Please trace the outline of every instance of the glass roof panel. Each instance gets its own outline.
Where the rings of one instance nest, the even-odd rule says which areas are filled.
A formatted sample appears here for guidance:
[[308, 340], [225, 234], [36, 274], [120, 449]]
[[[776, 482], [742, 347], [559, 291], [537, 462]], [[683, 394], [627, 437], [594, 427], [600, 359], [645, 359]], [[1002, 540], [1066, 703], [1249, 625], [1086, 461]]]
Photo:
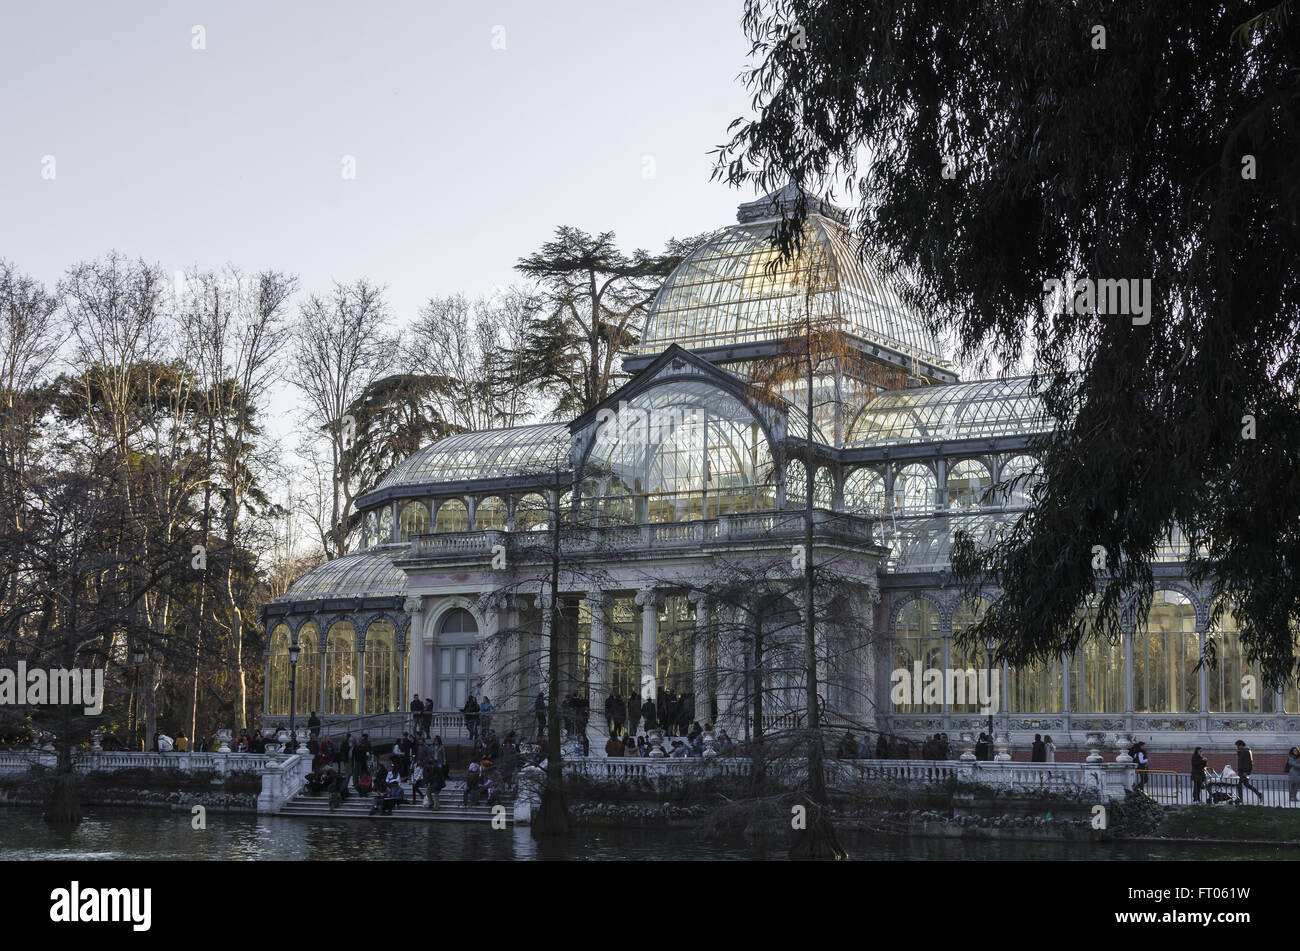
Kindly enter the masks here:
[[396, 466], [378, 485], [377, 489], [401, 485], [490, 479], [544, 472], [567, 466], [571, 437], [566, 423], [549, 423], [518, 427], [484, 430], [453, 435], [426, 446]]
[[1054, 427], [1028, 377], [1016, 377], [882, 392], [861, 408], [853, 422], [846, 447], [861, 447], [895, 443], [913, 443], [1049, 433]]
[[841, 223], [819, 215], [809, 215], [805, 223], [805, 247], [798, 258], [769, 269], [778, 254], [769, 243], [772, 220], [725, 228], [682, 261], [661, 287], [648, 313], [637, 353], [653, 356], [673, 342], [690, 349], [773, 340], [790, 336], [794, 325], [803, 320], [807, 287], [813, 286], [814, 320], [834, 324], [850, 335], [935, 362], [941, 359], [937, 342], [919, 314], [907, 307], [877, 269], [855, 252], [851, 231]]
[[[407, 587], [406, 573], [395, 566], [388, 556], [378, 551], [365, 551], [345, 555], [317, 566], [299, 579], [276, 601], [289, 601], [325, 598], [396, 596], [404, 594]], [[403, 546], [396, 552], [405, 553], [407, 549]]]

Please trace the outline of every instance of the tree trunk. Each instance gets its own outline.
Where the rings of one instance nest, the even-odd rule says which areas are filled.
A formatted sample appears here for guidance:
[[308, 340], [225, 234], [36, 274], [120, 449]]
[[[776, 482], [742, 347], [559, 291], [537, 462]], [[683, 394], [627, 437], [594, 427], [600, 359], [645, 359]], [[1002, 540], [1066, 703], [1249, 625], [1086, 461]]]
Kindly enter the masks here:
[[557, 484], [552, 523], [550, 587], [545, 611], [550, 612], [550, 628], [548, 648], [547, 758], [546, 781], [542, 792], [538, 815], [534, 818], [532, 829], [533, 837], [563, 837], [569, 834], [571, 827], [563, 785], [562, 747], [560, 742], [559, 691], [559, 637], [563, 620], [562, 612], [558, 610], [558, 587], [560, 567], [560, 492]]

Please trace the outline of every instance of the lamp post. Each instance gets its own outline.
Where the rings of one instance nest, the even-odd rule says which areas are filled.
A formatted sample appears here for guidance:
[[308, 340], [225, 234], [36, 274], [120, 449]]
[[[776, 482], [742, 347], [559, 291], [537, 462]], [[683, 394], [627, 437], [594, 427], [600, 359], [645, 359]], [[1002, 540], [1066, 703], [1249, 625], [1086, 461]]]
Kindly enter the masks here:
[[291, 664], [290, 701], [290, 712], [289, 729], [291, 738], [295, 744], [294, 748], [296, 752], [295, 716], [296, 708], [296, 668], [300, 655], [300, 647], [295, 638], [289, 649], [289, 656]]
[[133, 671], [133, 678], [132, 697], [133, 707], [130, 725], [130, 736], [134, 749], [131, 751], [138, 751], [139, 744], [135, 742], [138, 728], [139, 686], [140, 671], [145, 659], [145, 651], [142, 645], [137, 644], [132, 647], [131, 654], [131, 663]]

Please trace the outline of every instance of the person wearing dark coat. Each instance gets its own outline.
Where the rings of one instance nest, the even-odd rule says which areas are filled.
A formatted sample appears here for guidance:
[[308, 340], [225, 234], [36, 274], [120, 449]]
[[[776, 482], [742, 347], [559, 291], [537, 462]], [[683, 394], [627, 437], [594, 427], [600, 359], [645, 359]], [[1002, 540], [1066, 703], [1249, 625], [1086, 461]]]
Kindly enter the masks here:
[[883, 733], [878, 736], [875, 753], [877, 759], [889, 759], [890, 754], [888, 741]]
[[626, 703], [627, 727], [627, 732], [629, 736], [635, 736], [637, 732], [637, 728], [641, 717], [641, 701], [638, 695], [634, 693], [629, 695]]
[[1208, 760], [1201, 755], [1202, 747], [1197, 746], [1194, 751], [1191, 760], [1191, 776], [1194, 788], [1193, 793], [1193, 802], [1201, 802], [1201, 795], [1206, 779], [1206, 770], [1208, 766]]
[[988, 736], [982, 732], [979, 734], [975, 749], [975, 757], [977, 761], [987, 761], [991, 759], [990, 752], [990, 744]]
[[656, 704], [653, 697], [647, 697], [641, 707], [641, 716], [644, 721], [646, 730], [650, 730], [655, 729], [658, 725]]
[[609, 705], [612, 737], [617, 737], [622, 733], [627, 717], [626, 700], [620, 695], [614, 692], [609, 699]]
[[424, 704], [417, 693], [409, 704], [409, 709], [412, 719], [412, 730], [420, 730], [422, 726], [422, 720], [424, 708]]
[[1046, 747], [1041, 735], [1035, 733], [1035, 737], [1031, 747], [1031, 762], [1046, 762]]
[[1264, 800], [1262, 793], [1248, 781], [1253, 771], [1253, 753], [1243, 740], [1236, 741], [1239, 781], [1238, 796], [1240, 801], [1244, 803], [1244, 795], [1243, 788], [1248, 788], [1257, 795], [1260, 801]]

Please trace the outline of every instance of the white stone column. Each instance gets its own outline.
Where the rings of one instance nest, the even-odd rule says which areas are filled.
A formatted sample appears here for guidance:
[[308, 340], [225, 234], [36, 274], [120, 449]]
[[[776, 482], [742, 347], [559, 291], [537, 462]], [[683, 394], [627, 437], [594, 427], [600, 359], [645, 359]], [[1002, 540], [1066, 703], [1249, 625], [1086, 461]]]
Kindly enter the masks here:
[[608, 690], [606, 664], [607, 655], [606, 598], [605, 593], [597, 589], [586, 592], [586, 598], [590, 619], [587, 691], [590, 715], [588, 719], [587, 735], [591, 756], [605, 756], [605, 743], [609, 740], [608, 724], [605, 714], [605, 702]]
[[412, 595], [404, 601], [403, 608], [410, 619], [407, 635], [407, 675], [406, 693], [402, 698], [402, 709], [405, 715], [409, 715], [410, 694], [419, 694], [422, 702], [426, 696], [427, 688], [424, 677], [423, 623], [423, 599]]
[[657, 709], [657, 649], [658, 605], [655, 590], [650, 588], [640, 590], [636, 597], [636, 604], [642, 608], [642, 631], [640, 677], [640, 695], [643, 703], [647, 698], [655, 700]]
[[544, 582], [539, 589], [538, 599], [541, 611], [540, 633], [538, 637], [537, 661], [539, 674], [538, 681], [538, 689], [545, 696], [549, 697], [548, 687], [549, 681], [549, 660], [550, 638], [553, 624], [554, 606], [547, 594], [547, 586]]
[[709, 600], [702, 592], [694, 591], [689, 594], [689, 600], [695, 604], [695, 614], [693, 648], [693, 665], [692, 690], [694, 706], [694, 719], [702, 724], [710, 719], [710, 698], [713, 693], [713, 672], [711, 668], [711, 662], [709, 618]]

